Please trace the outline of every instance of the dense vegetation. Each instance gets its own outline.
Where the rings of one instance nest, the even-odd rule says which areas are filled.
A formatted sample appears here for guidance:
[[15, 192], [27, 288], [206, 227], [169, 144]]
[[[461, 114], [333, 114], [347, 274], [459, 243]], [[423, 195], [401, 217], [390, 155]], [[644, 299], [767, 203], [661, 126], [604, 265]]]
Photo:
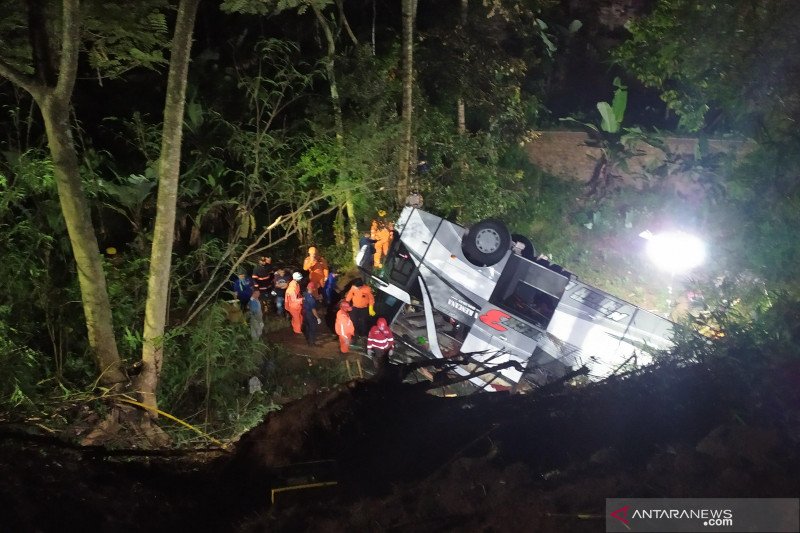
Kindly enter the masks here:
[[[800, 221], [799, 61], [800, 6], [791, 0], [655, 1], [625, 25], [604, 15], [611, 2], [560, 2], [553, 0], [419, 3], [237, 0], [200, 3], [190, 52], [179, 47], [176, 23], [197, 1], [148, 1], [118, 9], [102, 2], [1, 0], [0, 7], [0, 219], [0, 406], [5, 420], [37, 416], [47, 428], [68, 425], [85, 416], [84, 404], [103, 412], [110, 397], [134, 400], [138, 385], [127, 389], [128, 377], [159, 360], [158, 408], [224, 437], [238, 433], [284, 399], [305, 391], [280, 389], [281, 373], [326, 384], [342, 379], [336, 368], [294, 368], [278, 347], [253, 343], [241, 324], [228, 321], [222, 302], [230, 275], [265, 250], [279, 263], [298, 266], [306, 245], [322, 246], [330, 262], [346, 268], [352, 263], [352, 235], [368, 227], [378, 208], [396, 213], [409, 186], [421, 190], [427, 209], [464, 223], [499, 216], [576, 274], [628, 299], [663, 312], [669, 280], [654, 273], [629, 244], [642, 229], [674, 221], [704, 234], [711, 244], [711, 260], [692, 281], [706, 296], [707, 313], [686, 320], [706, 322], [724, 333], [711, 342], [688, 336], [678, 351], [689, 359], [731, 353], [745, 365], [752, 359], [796, 357], [800, 246], [794, 232]], [[702, 139], [695, 157], [674, 157], [624, 186], [607, 174], [602, 187], [583, 187], [590, 175], [560, 181], [530, 164], [524, 147], [536, 130], [570, 127], [586, 123], [607, 162], [622, 166], [631, 154], [627, 141], [636, 138], [658, 145], [663, 134], [695, 135]], [[753, 139], [753, 149], [739, 157], [708, 153], [704, 139], [714, 136]], [[688, 172], [704, 193], [689, 200], [666, 186], [668, 176]], [[163, 297], [162, 333], [145, 333], [146, 304]], [[173, 223], [155, 221], [165, 203], [158, 190], [174, 173]], [[167, 250], [168, 288], [152, 283], [160, 269], [151, 266], [158, 248]], [[615, 92], [627, 95], [627, 110], [613, 126], [606, 115]], [[254, 397], [244, 386], [249, 376], [263, 371], [273, 379]], [[191, 56], [185, 92], [175, 92], [181, 76], [171, 68]], [[105, 338], [96, 311], [104, 297], [112, 310]], [[413, 44], [412, 77], [404, 75], [409, 45]], [[98, 305], [86, 304], [91, 289]], [[402, 23], [413, 20], [413, 36]]]

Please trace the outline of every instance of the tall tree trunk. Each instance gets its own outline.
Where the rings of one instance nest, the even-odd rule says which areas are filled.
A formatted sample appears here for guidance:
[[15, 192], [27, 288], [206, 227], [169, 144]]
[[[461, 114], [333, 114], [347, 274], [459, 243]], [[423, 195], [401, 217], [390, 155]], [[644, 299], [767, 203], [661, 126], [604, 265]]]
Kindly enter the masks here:
[[42, 11], [42, 1], [30, 1], [28, 6], [29, 35], [36, 74], [31, 77], [0, 60], [0, 75], [29, 92], [41, 110], [54, 168], [55, 179], [62, 211], [77, 269], [89, 345], [98, 369], [100, 383], [106, 386], [113, 386], [126, 380], [121, 364], [114, 335], [111, 309], [97, 239], [92, 225], [90, 208], [83, 190], [76, 151], [69, 123], [69, 107], [77, 73], [81, 28], [79, 0], [63, 0], [61, 16], [61, 47], [57, 65], [52, 64], [51, 41]]
[[397, 186], [397, 197], [399, 205], [403, 205], [410, 189], [410, 172], [412, 137], [413, 103], [413, 33], [416, 4], [416, 0], [402, 0], [402, 55], [403, 59], [402, 80], [403, 89], [402, 94], [401, 135], [399, 162], [399, 170]]
[[[320, 10], [312, 5], [316, 17], [325, 34], [327, 45], [327, 51], [325, 63], [326, 74], [328, 78], [332, 105], [334, 114], [334, 121], [336, 141], [343, 162], [346, 155], [344, 133], [343, 116], [336, 78], [335, 69], [335, 41], [332, 29]], [[353, 258], [357, 256], [359, 249], [358, 245], [359, 237], [352, 188], [348, 185], [345, 190], [345, 205], [349, 221], [350, 241]], [[340, 171], [340, 178], [344, 175]], [[342, 167], [347, 168], [343, 163]]]
[[[463, 94], [460, 94], [457, 101], [457, 123], [458, 133], [462, 135], [466, 134], [466, 120], [465, 103]], [[460, 20], [461, 32], [466, 38], [468, 17], [468, 0], [461, 0], [460, 15]]]
[[200, 0], [181, 0], [178, 9], [175, 31], [172, 40], [164, 115], [161, 152], [159, 162], [159, 180], [156, 215], [150, 265], [143, 337], [142, 368], [137, 380], [137, 389], [142, 403], [152, 409], [157, 407], [156, 391], [163, 358], [163, 339], [168, 301], [168, 289], [171, 266], [171, 258], [175, 228], [177, 194], [180, 171], [182, 132], [186, 89], [194, 23]]
[[98, 244], [92, 223], [90, 209], [82, 186], [77, 157], [69, 125], [69, 96], [51, 94], [46, 97], [40, 106], [45, 125], [61, 207], [76, 264], [90, 348], [100, 375], [100, 382], [107, 387], [125, 381], [126, 377], [122, 370], [114, 333], [111, 308]]

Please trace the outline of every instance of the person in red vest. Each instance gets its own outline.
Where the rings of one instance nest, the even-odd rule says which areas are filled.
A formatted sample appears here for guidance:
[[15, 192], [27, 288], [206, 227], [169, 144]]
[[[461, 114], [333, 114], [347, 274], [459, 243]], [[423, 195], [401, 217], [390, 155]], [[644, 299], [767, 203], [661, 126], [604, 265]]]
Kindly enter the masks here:
[[339, 311], [337, 313], [335, 324], [335, 331], [339, 338], [340, 346], [340, 350], [342, 354], [349, 353], [349, 348], [354, 332], [354, 325], [349, 314], [352, 308], [348, 302], [341, 302]]
[[299, 284], [303, 277], [299, 271], [292, 274], [292, 280], [288, 285], [285, 296], [285, 306], [291, 317], [291, 323], [293, 331], [298, 334], [302, 334], [303, 315], [303, 299], [301, 289]]
[[385, 318], [381, 317], [377, 321], [376, 325], [370, 329], [367, 341], [367, 355], [371, 357], [375, 363], [375, 366], [380, 372], [387, 362], [389, 357], [393, 355], [395, 346], [393, 334]]

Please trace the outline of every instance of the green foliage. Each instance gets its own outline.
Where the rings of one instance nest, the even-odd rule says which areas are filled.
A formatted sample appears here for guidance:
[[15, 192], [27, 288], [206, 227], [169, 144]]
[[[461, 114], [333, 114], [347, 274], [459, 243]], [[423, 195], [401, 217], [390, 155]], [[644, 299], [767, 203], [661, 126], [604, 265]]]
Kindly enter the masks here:
[[262, 360], [262, 344], [251, 340], [246, 324], [227, 322], [223, 303], [205, 310], [194, 325], [173, 329], [165, 340], [165, 363], [159, 386], [160, 402], [164, 409], [180, 417], [193, 418], [199, 407], [204, 411], [202, 419], [207, 423], [227, 422], [232, 413], [237, 412], [236, 407], [247, 395], [246, 383], [249, 377], [257, 373]]
[[738, 368], [747, 375], [749, 381], [757, 379], [760, 372], [787, 364], [796, 365], [800, 351], [800, 299], [784, 291], [767, 292], [762, 281], [745, 275], [734, 275], [719, 278], [713, 282], [696, 284], [692, 289], [703, 297], [683, 322], [683, 328], [679, 330], [672, 356], [691, 361], [708, 362], [721, 360]]
[[84, 28], [83, 43], [88, 53], [89, 63], [92, 69], [108, 77], [118, 77], [132, 68], [141, 67], [152, 69], [167, 64], [162, 52], [169, 44], [169, 34], [164, 11], [169, 8], [169, 2], [165, 0], [149, 0], [145, 2], [119, 3], [97, 1], [87, 3], [84, 7]]
[[615, 78], [613, 83], [616, 88], [611, 106], [606, 102], [597, 102], [597, 108], [601, 115], [600, 129], [605, 132], [610, 133], [617, 133], [620, 129], [624, 116], [627, 105], [627, 88], [621, 82], [619, 78]]
[[489, 134], [465, 136], [458, 134], [452, 127], [451, 117], [432, 109], [422, 117], [418, 140], [421, 146], [429, 147], [425, 152], [428, 170], [418, 178], [426, 203], [434, 210], [463, 222], [474, 221], [513, 212], [523, 200], [521, 184], [523, 172], [511, 165], [504, 167], [500, 159], [510, 150]]
[[796, 178], [800, 170], [800, 159], [797, 141], [771, 145], [761, 145], [746, 157], [730, 174], [724, 184], [725, 189], [711, 211], [715, 226], [719, 253], [724, 255], [724, 261], [730, 271], [748, 271], [768, 282], [771, 288], [781, 287], [793, 294], [800, 294], [800, 276], [796, 265], [800, 262], [800, 245], [797, 238], [796, 229], [800, 223], [800, 192], [797, 187]]
[[20, 411], [27, 411], [34, 407], [34, 403], [39, 393], [38, 383], [45, 375], [43, 364], [44, 355], [27, 346], [28, 339], [10, 326], [11, 307], [7, 305], [0, 305], [0, 377], [0, 413], [11, 410]]
[[120, 356], [132, 363], [140, 357], [142, 344], [138, 329], [144, 318], [144, 306], [147, 290], [147, 278], [142, 274], [148, 271], [149, 258], [143, 257], [137, 257], [135, 252], [128, 253], [118, 252], [117, 256], [104, 263], [109, 298], [113, 309], [113, 320], [117, 337], [120, 341], [119, 346]]
[[800, 20], [800, 5], [796, 2], [777, 0], [754, 2], [747, 0], [726, 0], [710, 2], [702, 0], [671, 0], [658, 2], [651, 14], [627, 26], [632, 35], [615, 53], [616, 60], [643, 83], [658, 90], [669, 108], [678, 113], [681, 127], [694, 132], [704, 127], [707, 113], [712, 109], [721, 111], [725, 118], [724, 125], [751, 134], [763, 126], [786, 133], [795, 129], [800, 113], [800, 103], [795, 90], [800, 81], [800, 66], [797, 55], [786, 51], [800, 49], [800, 34], [796, 31]]
[[[164, 12], [170, 5], [166, 0], [154, 0], [120, 3], [91, 0], [81, 5], [82, 47], [87, 53], [93, 76], [101, 77], [117, 77], [135, 67], [156, 68], [165, 64], [163, 49], [169, 45], [169, 35]], [[23, 72], [30, 74], [34, 72], [28, 32], [27, 5], [17, 0], [1, 0], [0, 11], [5, 14], [0, 23], [0, 47], [3, 51], [2, 56], [6, 62]], [[51, 49], [60, 50], [61, 15], [60, 2], [45, 2], [43, 7], [44, 27], [49, 36]]]
[[303, 14], [311, 5], [321, 10], [328, 6], [333, 4], [333, 0], [224, 0], [221, 5], [222, 12], [262, 15], [278, 14], [286, 10], [297, 9], [299, 14]]
[[556, 178], [543, 172], [529, 163], [524, 157], [524, 151], [520, 156], [519, 164], [524, 170], [523, 184], [525, 201], [520, 204], [518, 208], [508, 214], [509, 225], [517, 232], [529, 237], [538, 253], [550, 254], [557, 261], [574, 260], [571, 254], [578, 241], [579, 232], [572, 220], [577, 206], [574, 200], [580, 193], [580, 185]]
[[[165, 341], [165, 363], [159, 387], [161, 408], [194, 424], [204, 424], [207, 430], [226, 438], [237, 435], [259, 422], [267, 412], [280, 408], [278, 402], [305, 394], [312, 383], [314, 387], [330, 387], [345, 380], [342, 365], [329, 366], [325, 361], [315, 365], [308, 364], [301, 358], [286, 354], [279, 347], [252, 340], [247, 326], [239, 319], [230, 319], [239, 315], [228, 311], [227, 304], [219, 303], [203, 312], [195, 323], [184, 327], [173, 329]], [[262, 382], [262, 390], [251, 394], [248, 388], [248, 380], [255, 376]]]

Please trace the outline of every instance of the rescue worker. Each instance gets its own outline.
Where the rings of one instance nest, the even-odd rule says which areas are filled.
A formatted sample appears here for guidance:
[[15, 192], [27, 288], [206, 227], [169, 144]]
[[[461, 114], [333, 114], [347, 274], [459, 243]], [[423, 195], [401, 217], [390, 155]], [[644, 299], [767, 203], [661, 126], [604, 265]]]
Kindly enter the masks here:
[[368, 316], [375, 316], [374, 305], [375, 301], [372, 289], [360, 279], [356, 278], [346, 296], [345, 301], [352, 304], [352, 315], [356, 333], [359, 336], [365, 336], [368, 332], [367, 322]]
[[316, 338], [318, 327], [322, 322], [317, 310], [317, 300], [315, 296], [317, 289], [316, 284], [311, 280], [306, 287], [306, 291], [303, 297], [303, 311], [304, 315], [303, 326], [304, 332], [308, 345], [312, 346], [316, 345]]
[[243, 313], [248, 309], [248, 304], [254, 289], [253, 281], [247, 277], [245, 272], [243, 269], [239, 269], [237, 277], [232, 283], [232, 287], [240, 303], [240, 308]]
[[279, 317], [285, 317], [285, 294], [290, 280], [286, 269], [278, 269], [275, 273], [271, 294], [274, 298], [276, 313]]
[[261, 292], [257, 289], [255, 289], [252, 294], [249, 301], [248, 308], [250, 331], [252, 339], [257, 341], [261, 337], [264, 325], [263, 318], [263, 313], [260, 298]]
[[405, 205], [415, 208], [420, 209], [423, 207], [424, 200], [421, 194], [416, 189], [412, 189], [407, 197], [406, 196]]
[[329, 273], [329, 269], [327, 261], [320, 255], [319, 255], [316, 247], [310, 247], [308, 251], [308, 255], [305, 259], [302, 268], [308, 272], [309, 280], [314, 283], [318, 290], [320, 288], [324, 285]]
[[335, 325], [335, 331], [339, 338], [340, 347], [340, 351], [343, 355], [349, 353], [349, 349], [354, 332], [354, 324], [350, 317], [349, 313], [352, 309], [352, 307], [348, 302], [344, 301], [340, 303], [340, 308], [337, 313]]
[[322, 290], [323, 304], [327, 307], [333, 304], [337, 297], [337, 293], [336, 288], [337, 284], [338, 272], [334, 269], [330, 269], [329, 273], [326, 279]]
[[[377, 269], [382, 268], [382, 259], [387, 255], [392, 236], [392, 228], [390, 224], [384, 220], [379, 221], [373, 219], [372, 232], [371, 238], [376, 241], [375, 244], [374, 267]], [[386, 215], [385, 211], [381, 210], [378, 214], [382, 217]]]
[[292, 281], [288, 284], [285, 295], [285, 307], [291, 316], [291, 323], [293, 331], [298, 334], [302, 334], [303, 312], [303, 301], [300, 286], [300, 282], [304, 278], [300, 272], [294, 272], [292, 275]]
[[266, 256], [261, 256], [259, 259], [258, 264], [255, 268], [252, 275], [252, 279], [255, 289], [259, 290], [262, 299], [263, 311], [266, 312], [269, 299], [271, 295], [274, 272], [271, 265], [272, 261], [270, 257]]
[[393, 355], [395, 346], [394, 341], [393, 334], [385, 318], [381, 317], [377, 319], [377, 324], [370, 329], [367, 341], [367, 355], [373, 358], [374, 363], [378, 373], [382, 370], [388, 361], [388, 358]]
[[374, 266], [375, 244], [377, 241], [371, 238], [372, 232], [368, 230], [364, 232], [362, 236], [359, 240], [359, 250], [364, 253], [360, 253], [360, 257], [357, 261], [357, 265], [371, 273]]

